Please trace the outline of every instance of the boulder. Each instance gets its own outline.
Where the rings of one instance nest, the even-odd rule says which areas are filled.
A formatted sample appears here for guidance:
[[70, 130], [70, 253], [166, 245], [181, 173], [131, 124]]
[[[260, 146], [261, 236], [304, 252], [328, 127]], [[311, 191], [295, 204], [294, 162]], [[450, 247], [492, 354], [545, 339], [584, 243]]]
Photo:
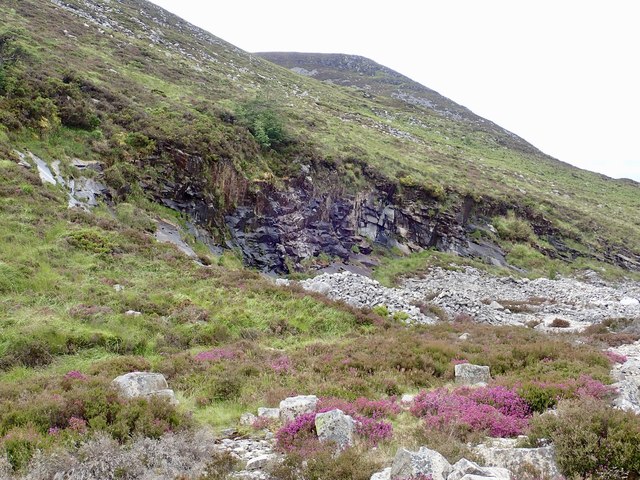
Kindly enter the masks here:
[[240, 416], [240, 424], [246, 426], [251, 426], [255, 422], [257, 418], [254, 414], [248, 412], [244, 413]]
[[379, 472], [374, 473], [371, 477], [370, 480], [390, 480], [391, 476], [391, 467], [389, 467]]
[[623, 306], [640, 306], [640, 302], [638, 299], [630, 297], [625, 297], [620, 300], [620, 304]]
[[317, 414], [315, 418], [315, 424], [318, 437], [321, 442], [331, 442], [335, 443], [337, 448], [341, 450], [353, 444], [353, 434], [355, 426], [355, 422], [351, 416], [347, 415], [342, 411], [337, 409], [326, 412]]
[[414, 402], [416, 395], [417, 394], [403, 394], [401, 398], [401, 403], [404, 404], [410, 404]]
[[262, 407], [258, 408], [258, 417], [263, 418], [276, 419], [276, 420], [280, 418], [280, 409], [278, 408], [271, 408]]
[[446, 480], [451, 470], [451, 466], [447, 460], [439, 453], [422, 446], [418, 451], [412, 451], [402, 448], [399, 449], [394, 459], [391, 469], [390, 480], [398, 480], [417, 475], [431, 475], [432, 480]]
[[302, 396], [290, 397], [281, 401], [279, 406], [280, 414], [280, 419], [284, 422], [290, 422], [300, 415], [314, 412], [317, 406], [318, 398], [314, 395], [306, 395], [308, 396], [300, 395]]
[[162, 374], [147, 372], [133, 372], [119, 376], [112, 381], [112, 385], [117, 388], [121, 395], [126, 398], [147, 397], [153, 396], [166, 398], [172, 403], [177, 403], [173, 390], [169, 389], [166, 379]]
[[509, 447], [498, 443], [498, 446], [483, 444], [476, 446], [473, 450], [477, 455], [483, 459], [485, 465], [504, 468], [516, 473], [523, 468], [533, 469], [545, 478], [554, 479], [562, 478], [554, 459], [554, 450], [553, 446], [549, 446], [537, 448], [521, 448]]
[[447, 479], [448, 480], [470, 480], [478, 478], [490, 478], [504, 480], [511, 480], [511, 475], [509, 470], [497, 467], [482, 467], [477, 464], [466, 459], [461, 459], [452, 466], [452, 470]]
[[464, 385], [474, 385], [482, 383], [488, 383], [491, 379], [489, 366], [483, 366], [465, 363], [466, 364], [459, 364], [455, 365], [455, 380], [457, 384]]
[[273, 454], [267, 454], [261, 455], [250, 459], [247, 463], [245, 468], [249, 471], [258, 470], [265, 469], [263, 468], [267, 467], [275, 461], [277, 457]]

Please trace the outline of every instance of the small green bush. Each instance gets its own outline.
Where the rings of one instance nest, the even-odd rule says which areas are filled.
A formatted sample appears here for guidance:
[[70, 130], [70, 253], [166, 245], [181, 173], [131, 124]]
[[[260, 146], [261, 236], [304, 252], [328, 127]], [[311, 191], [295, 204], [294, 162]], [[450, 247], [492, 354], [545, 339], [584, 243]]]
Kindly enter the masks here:
[[526, 220], [517, 217], [513, 211], [509, 211], [506, 217], [497, 217], [493, 219], [493, 224], [497, 231], [501, 239], [512, 241], [521, 242], [526, 242], [535, 237], [535, 235], [531, 226]]
[[116, 206], [116, 216], [120, 222], [127, 226], [132, 228], [149, 232], [154, 232], [156, 229], [156, 225], [145, 211], [131, 204], [122, 202]]
[[66, 239], [69, 244], [77, 248], [96, 254], [108, 254], [113, 252], [115, 247], [108, 237], [104, 233], [94, 229], [82, 229], [71, 232], [67, 235]]
[[559, 403], [558, 414], [539, 416], [533, 419], [530, 440], [536, 443], [542, 437], [553, 441], [556, 451], [556, 460], [561, 471], [568, 478], [591, 478], [595, 479], [614, 478], [637, 478], [640, 474], [640, 417], [632, 413], [615, 409], [604, 403], [593, 399], [579, 399]]
[[254, 101], [247, 104], [242, 108], [241, 117], [244, 123], [254, 137], [258, 144], [267, 149], [272, 148], [277, 149], [288, 142], [287, 135], [285, 131], [283, 122], [278, 114], [265, 103], [258, 101]]
[[0, 440], [0, 453], [3, 449], [7, 458], [14, 471], [19, 471], [27, 465], [32, 457], [35, 451], [42, 442], [40, 437], [32, 427], [19, 427], [11, 430]]

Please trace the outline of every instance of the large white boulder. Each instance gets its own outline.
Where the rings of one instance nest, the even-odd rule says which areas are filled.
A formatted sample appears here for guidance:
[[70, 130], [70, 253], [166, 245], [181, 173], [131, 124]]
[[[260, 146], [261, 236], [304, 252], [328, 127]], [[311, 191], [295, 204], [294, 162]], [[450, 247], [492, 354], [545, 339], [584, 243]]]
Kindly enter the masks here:
[[394, 459], [391, 469], [390, 480], [398, 480], [417, 475], [431, 475], [432, 480], [446, 480], [451, 470], [451, 466], [447, 460], [439, 453], [422, 446], [418, 451], [412, 451], [402, 448], [399, 449]]
[[517, 472], [523, 468], [532, 469], [538, 472], [543, 477], [555, 480], [562, 478], [554, 459], [554, 450], [553, 446], [549, 446], [537, 448], [517, 448], [514, 446], [506, 446], [506, 442], [496, 441], [495, 446], [490, 443], [478, 445], [473, 450], [477, 455], [483, 459], [483, 463], [489, 466], [505, 468], [513, 472]]
[[457, 384], [464, 385], [469, 385], [484, 384], [488, 383], [491, 379], [489, 366], [483, 366], [465, 363], [466, 364], [459, 364], [455, 365], [455, 380]]
[[112, 385], [117, 388], [121, 396], [126, 398], [147, 397], [151, 396], [167, 398], [171, 403], [177, 403], [173, 390], [169, 389], [166, 379], [162, 374], [147, 372], [133, 372], [119, 376], [112, 381]]
[[315, 418], [315, 424], [318, 437], [321, 442], [332, 442], [336, 444], [337, 449], [341, 450], [353, 444], [353, 434], [355, 427], [355, 423], [352, 417], [346, 414], [338, 408], [330, 411], [322, 413], [318, 413]]
[[281, 401], [279, 406], [280, 412], [280, 419], [284, 422], [290, 422], [300, 415], [308, 413], [312, 413], [316, 410], [318, 399], [315, 395], [300, 395], [302, 396], [290, 397]]

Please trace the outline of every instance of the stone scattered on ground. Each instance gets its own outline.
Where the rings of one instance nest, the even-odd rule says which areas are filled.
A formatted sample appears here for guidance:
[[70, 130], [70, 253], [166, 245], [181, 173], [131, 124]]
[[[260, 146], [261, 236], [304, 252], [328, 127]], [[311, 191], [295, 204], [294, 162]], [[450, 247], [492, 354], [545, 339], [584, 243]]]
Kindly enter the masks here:
[[302, 396], [290, 397], [281, 401], [279, 406], [280, 414], [280, 418], [284, 423], [293, 421], [297, 417], [302, 414], [315, 412], [318, 402], [318, 398], [314, 395], [300, 395]]
[[[434, 319], [421, 313], [416, 304], [430, 304], [441, 309], [451, 320], [460, 315], [468, 315], [477, 322], [501, 325], [517, 325], [538, 324], [538, 329], [555, 332], [581, 330], [590, 325], [611, 318], [640, 318], [640, 284], [636, 282], [623, 282], [616, 285], [602, 281], [595, 273], [587, 274], [584, 279], [562, 278], [555, 280], [544, 278], [533, 280], [526, 278], [498, 277], [470, 267], [462, 269], [450, 270], [434, 268], [421, 278], [407, 279], [397, 288], [388, 288], [369, 278], [349, 272], [322, 275], [300, 282], [301, 286], [308, 290], [325, 294], [330, 298], [343, 301], [356, 307], [373, 307], [385, 305], [390, 313], [401, 311], [406, 313], [413, 322], [430, 323]], [[569, 326], [557, 327], [553, 326], [556, 319], [567, 321]]]
[[355, 423], [352, 417], [346, 414], [342, 411], [337, 409], [322, 413], [318, 413], [315, 418], [315, 424], [318, 437], [321, 442], [331, 442], [335, 444], [337, 449], [340, 450], [353, 445], [353, 436], [355, 427]]
[[166, 379], [162, 374], [147, 372], [132, 372], [120, 376], [114, 379], [112, 383], [118, 390], [122, 396], [126, 398], [147, 397], [153, 396], [166, 398], [172, 403], [176, 404], [177, 400], [173, 391], [168, 386]]
[[281, 456], [274, 451], [274, 444], [272, 440], [267, 440], [240, 438], [225, 438], [216, 443], [215, 450], [228, 452], [245, 465], [242, 469], [233, 473], [229, 478], [252, 480], [268, 480], [272, 478], [268, 472], [272, 466], [281, 460]]
[[460, 385], [472, 386], [473, 385], [483, 385], [488, 383], [491, 379], [489, 366], [483, 366], [466, 363], [455, 365], [455, 382]]
[[357, 308], [384, 306], [392, 314], [396, 312], [405, 312], [412, 321], [420, 323], [433, 323], [434, 319], [422, 313], [418, 307], [413, 304], [420, 299], [421, 294], [399, 289], [384, 287], [378, 282], [364, 276], [349, 272], [330, 274], [325, 273], [310, 279], [301, 281], [301, 285], [304, 289], [326, 295], [331, 299], [343, 301]]

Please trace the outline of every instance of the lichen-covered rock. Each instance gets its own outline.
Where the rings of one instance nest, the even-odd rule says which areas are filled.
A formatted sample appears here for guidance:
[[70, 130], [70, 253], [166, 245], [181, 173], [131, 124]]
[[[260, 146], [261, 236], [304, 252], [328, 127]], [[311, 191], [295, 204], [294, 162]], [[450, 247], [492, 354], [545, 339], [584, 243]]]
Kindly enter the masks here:
[[173, 390], [169, 389], [166, 379], [162, 374], [147, 372], [133, 372], [119, 376], [111, 382], [118, 390], [122, 396], [126, 398], [147, 397], [153, 396], [166, 398], [172, 403], [178, 403]]
[[469, 385], [484, 384], [488, 383], [491, 379], [489, 366], [483, 366], [470, 364], [466, 363], [467, 364], [461, 364], [455, 365], [455, 380], [457, 384], [464, 385]]
[[412, 451], [402, 448], [399, 449], [394, 459], [391, 469], [390, 480], [398, 480], [417, 475], [431, 475], [432, 480], [446, 480], [451, 470], [451, 466], [447, 460], [439, 453], [422, 446], [418, 451]]
[[476, 446], [473, 451], [484, 460], [483, 463], [488, 466], [505, 468], [515, 473], [524, 468], [536, 470], [542, 477], [556, 480], [562, 478], [554, 459], [554, 450], [553, 446], [549, 446], [537, 448], [515, 448], [515, 441], [512, 440], [512, 445], [508, 445], [504, 439], [501, 439], [494, 444], [489, 443]]
[[477, 464], [466, 459], [461, 459], [452, 466], [452, 470], [446, 480], [473, 480], [483, 478], [488, 478], [504, 480], [511, 480], [511, 475], [510, 471], [504, 468], [496, 467], [482, 467]]
[[258, 470], [263, 469], [267, 467], [275, 461], [277, 457], [273, 454], [266, 454], [255, 457], [251, 458], [247, 463], [245, 468], [249, 471]]
[[318, 437], [321, 442], [331, 442], [335, 443], [337, 448], [341, 450], [353, 444], [353, 434], [355, 426], [355, 422], [351, 416], [347, 415], [342, 411], [337, 409], [326, 412], [317, 414], [315, 418], [315, 424]]
[[315, 395], [300, 395], [302, 396], [290, 397], [281, 401], [279, 406], [280, 414], [280, 419], [284, 422], [290, 422], [300, 415], [307, 413], [311, 413], [316, 410], [318, 399]]
[[262, 407], [258, 408], [258, 417], [263, 418], [276, 419], [276, 420], [280, 418], [280, 409], [278, 408], [271, 408]]
[[240, 424], [246, 426], [251, 426], [257, 419], [257, 418], [254, 414], [248, 412], [244, 413], [240, 416]]

